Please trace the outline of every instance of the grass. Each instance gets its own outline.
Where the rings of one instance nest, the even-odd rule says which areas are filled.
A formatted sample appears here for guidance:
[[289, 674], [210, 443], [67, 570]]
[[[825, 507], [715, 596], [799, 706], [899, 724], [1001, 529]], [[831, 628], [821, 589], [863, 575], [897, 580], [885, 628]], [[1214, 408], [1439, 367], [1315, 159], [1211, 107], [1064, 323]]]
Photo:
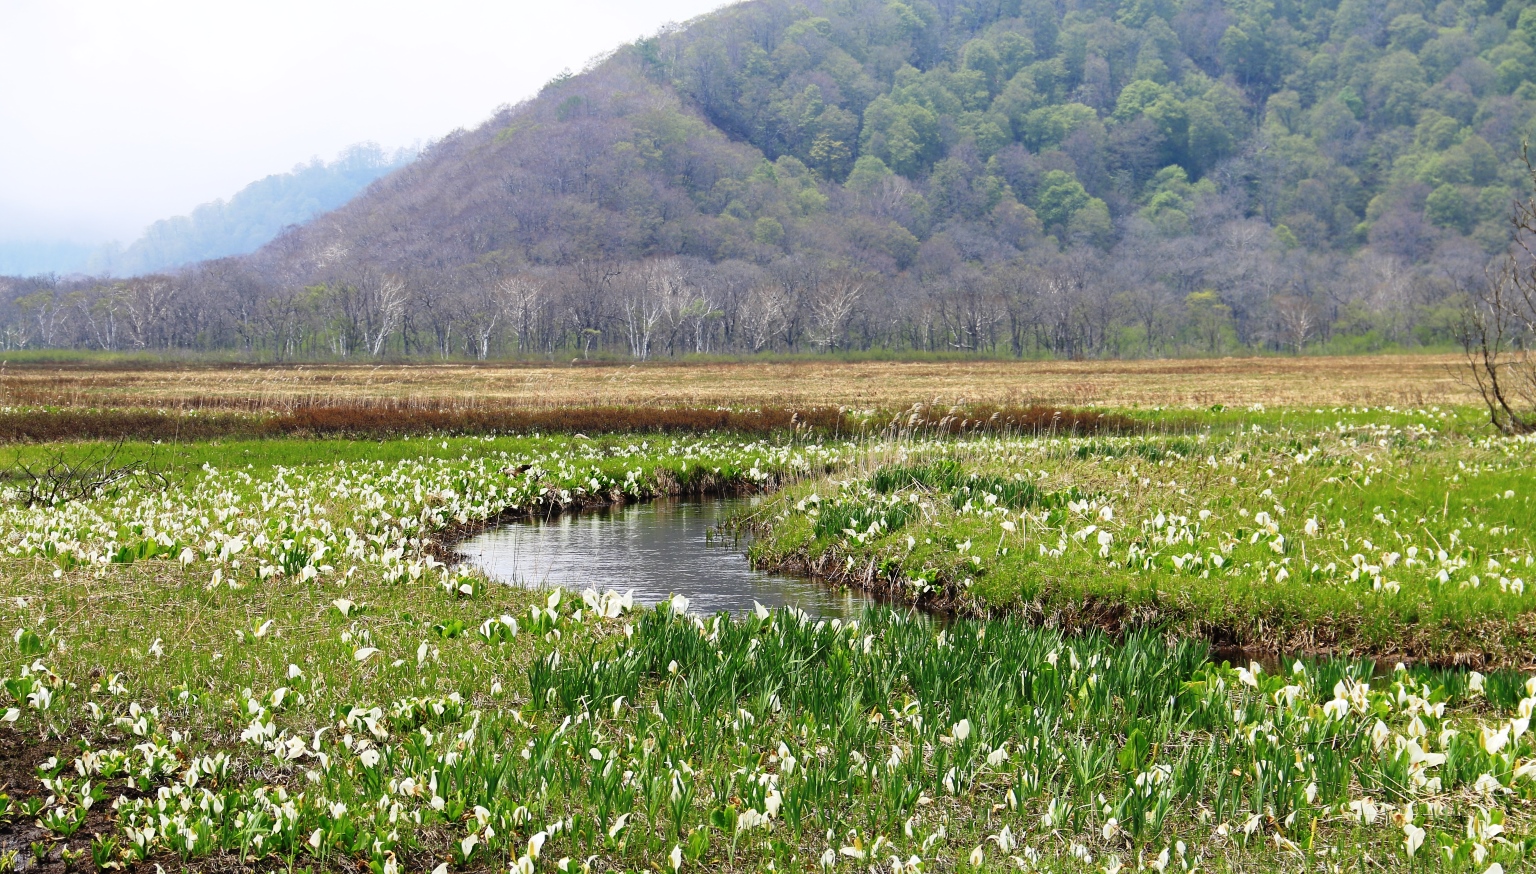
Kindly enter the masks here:
[[480, 409], [542, 409], [563, 407], [804, 408], [839, 405], [861, 410], [909, 408], [913, 403], [1114, 408], [1118, 409], [1244, 407], [1257, 403], [1278, 407], [1474, 404], [1478, 398], [1456, 376], [1463, 359], [1455, 355], [1377, 355], [1373, 356], [1072, 362], [1066, 361], [807, 361], [583, 366], [480, 364], [402, 365], [254, 365], [109, 363], [7, 363], [0, 372], [0, 405], [268, 411], [307, 406], [389, 406]]
[[[806, 434], [441, 435], [362, 441], [279, 438], [124, 444], [119, 453], [168, 472], [77, 503], [0, 509], [0, 629], [0, 868], [362, 871], [776, 871], [1487, 870], [1529, 868], [1536, 783], [1535, 687], [1518, 670], [1534, 659], [1529, 628], [1531, 445], [1483, 433], [1474, 410], [1344, 408], [1127, 412], [1134, 425], [1085, 434], [958, 428], [976, 409], [870, 414], [871, 436], [837, 440]], [[451, 539], [497, 519], [590, 503], [729, 488], [774, 491], [753, 520], [761, 560], [817, 566], [828, 576], [959, 612], [943, 622], [889, 606], [850, 623], [822, 622], [789, 609], [730, 618], [691, 615], [681, 600], [649, 608], [611, 592], [528, 592], [451, 565]], [[100, 443], [4, 446], [8, 458], [87, 457]], [[1284, 651], [1286, 658], [1227, 664], [1212, 642]]]
[[754, 556], [766, 566], [797, 567], [964, 613], [1025, 616], [1054, 627], [1118, 629], [1150, 626], [1275, 656], [1299, 653], [1396, 658], [1484, 668], [1536, 664], [1536, 613], [1526, 581], [1536, 582], [1531, 535], [1536, 480], [1529, 439], [1478, 436], [1464, 431], [1471, 419], [1426, 411], [1382, 415], [1334, 413], [1331, 427], [1275, 413], [1234, 429], [1223, 424], [1182, 434], [915, 441], [886, 445], [873, 452], [859, 471], [796, 485], [767, 509]]

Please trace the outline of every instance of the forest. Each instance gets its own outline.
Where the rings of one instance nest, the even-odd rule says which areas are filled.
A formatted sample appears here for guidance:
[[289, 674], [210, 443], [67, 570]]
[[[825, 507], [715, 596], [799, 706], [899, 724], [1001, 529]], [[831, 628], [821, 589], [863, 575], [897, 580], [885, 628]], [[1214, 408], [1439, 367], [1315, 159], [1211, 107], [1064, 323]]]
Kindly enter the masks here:
[[1511, 0], [1171, 0], [750, 0], [622, 47], [471, 130], [454, 131], [341, 207], [287, 231], [257, 252], [126, 279], [15, 277], [0, 280], [0, 321], [5, 349], [194, 350], [269, 360], [386, 358], [648, 358], [700, 354], [909, 352], [1064, 358], [1370, 351], [1455, 345], [1467, 293], [1510, 248], [1510, 205], [1531, 191], [1522, 148], [1536, 114], [1536, 7]]

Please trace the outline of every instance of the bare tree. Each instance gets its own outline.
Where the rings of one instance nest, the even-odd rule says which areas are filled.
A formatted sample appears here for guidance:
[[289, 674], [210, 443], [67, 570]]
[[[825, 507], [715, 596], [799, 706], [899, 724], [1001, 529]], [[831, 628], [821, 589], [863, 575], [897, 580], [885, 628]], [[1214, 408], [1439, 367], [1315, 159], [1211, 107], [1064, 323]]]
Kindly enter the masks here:
[[1491, 423], [1506, 434], [1536, 432], [1536, 357], [1530, 348], [1536, 337], [1536, 280], [1529, 262], [1519, 263], [1513, 255], [1504, 267], [1490, 272], [1486, 281], [1471, 296], [1464, 318], [1462, 330], [1468, 371], [1489, 410]]
[[[1485, 281], [1473, 287], [1463, 319], [1461, 331], [1470, 376], [1487, 406], [1493, 426], [1508, 434], [1536, 432], [1536, 356], [1531, 349], [1536, 342], [1536, 195], [1514, 203], [1511, 218], [1515, 238], [1501, 265], [1488, 271]], [[1536, 167], [1532, 166], [1527, 146], [1522, 150], [1530, 180], [1536, 188]]]
[[813, 344], [826, 349], [839, 348], [845, 344], [848, 323], [865, 288], [865, 282], [860, 278], [849, 275], [834, 275], [821, 281], [810, 301], [810, 326], [808, 335]]
[[118, 296], [121, 301], [130, 340], [135, 348], [144, 349], [152, 346], [169, 345], [164, 342], [169, 325], [166, 317], [179, 290], [174, 284], [159, 277], [148, 277], [131, 281], [118, 288]]
[[593, 341], [602, 335], [609, 304], [609, 292], [614, 281], [624, 273], [618, 262], [606, 259], [584, 258], [577, 261], [568, 275], [571, 282], [566, 295], [566, 299], [573, 325], [582, 343], [582, 355], [584, 359], [588, 356]]
[[59, 324], [66, 306], [66, 301], [56, 289], [48, 288], [17, 299], [16, 306], [21, 312], [22, 318], [17, 326], [18, 331], [24, 332], [19, 346], [25, 346], [32, 336], [31, 330], [34, 326], [36, 330], [35, 337], [42, 346], [50, 347], [56, 344]]
[[623, 295], [621, 317], [632, 356], [641, 361], [649, 359], [655, 330], [670, 313], [675, 323], [683, 294], [684, 272], [676, 259], [663, 259], [645, 263], [635, 281], [631, 282]]
[[76, 308], [88, 326], [91, 341], [101, 350], [114, 350], [118, 348], [119, 315], [121, 308], [119, 291], [116, 287], [97, 288], [95, 294], [82, 294], [74, 298]]
[[516, 333], [518, 350], [523, 353], [530, 347], [537, 314], [543, 298], [543, 287], [530, 276], [516, 275], [504, 278], [496, 284], [495, 290], [501, 309]]
[[1300, 295], [1286, 294], [1275, 297], [1271, 304], [1277, 323], [1278, 331], [1281, 340], [1299, 355], [1305, 344], [1317, 330], [1319, 319], [1313, 303]]
[[752, 289], [739, 309], [737, 332], [746, 348], [754, 354], [770, 348], [783, 329], [785, 320], [786, 297], [780, 285], [772, 282], [762, 282]]
[[360, 286], [365, 338], [370, 354], [376, 357], [381, 354], [385, 345], [400, 323], [405, 311], [408, 296], [406, 282], [395, 276], [369, 272]]

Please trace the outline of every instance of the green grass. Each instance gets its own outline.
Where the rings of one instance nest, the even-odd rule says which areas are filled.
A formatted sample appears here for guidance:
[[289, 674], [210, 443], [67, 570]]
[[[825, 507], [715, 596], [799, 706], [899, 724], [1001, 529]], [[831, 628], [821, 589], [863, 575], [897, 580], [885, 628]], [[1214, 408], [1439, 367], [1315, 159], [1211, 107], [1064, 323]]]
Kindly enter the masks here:
[[[1529, 660], [1528, 598], [1498, 581], [1530, 578], [1530, 444], [1482, 436], [1461, 413], [1219, 411], [1133, 437], [999, 438], [795, 445], [735, 437], [497, 437], [364, 442], [277, 440], [123, 447], [122, 454], [170, 470], [169, 484], [137, 482], [80, 503], [0, 509], [0, 629], [0, 853], [88, 871], [95, 863], [201, 870], [459, 871], [552, 870], [904, 871], [1305, 870], [1518, 870], [1528, 865], [1536, 784], [1535, 690], [1519, 672], [1379, 668], [1368, 660], [1300, 658], [1233, 668], [1208, 654], [1213, 630], [1285, 649], [1302, 638], [1360, 652], [1476, 653], [1490, 666]], [[734, 486], [780, 490], [756, 511], [760, 557], [818, 563], [831, 574], [962, 611], [945, 622], [886, 607], [844, 624], [784, 611], [735, 618], [686, 615], [683, 603], [636, 609], [615, 593], [527, 592], [440, 563], [444, 538], [510, 512]], [[35, 460], [53, 452], [81, 459], [101, 444], [7, 448]], [[1403, 842], [1425, 829], [1412, 857]]]
[[[782, 494], [754, 554], [767, 565], [809, 565], [848, 579], [861, 577], [904, 597], [940, 602], [965, 611], [1025, 615], [1070, 627], [1162, 625], [1192, 636], [1280, 653], [1324, 651], [1486, 666], [1521, 665], [1536, 661], [1536, 599], [1530, 519], [1536, 518], [1536, 477], [1529, 440], [1496, 438], [1464, 430], [1464, 418], [1394, 415], [1339, 417], [1323, 427], [1296, 415], [1203, 430], [1120, 437], [914, 441], [881, 447], [857, 474], [804, 483]], [[902, 507], [903, 524], [885, 524]]]

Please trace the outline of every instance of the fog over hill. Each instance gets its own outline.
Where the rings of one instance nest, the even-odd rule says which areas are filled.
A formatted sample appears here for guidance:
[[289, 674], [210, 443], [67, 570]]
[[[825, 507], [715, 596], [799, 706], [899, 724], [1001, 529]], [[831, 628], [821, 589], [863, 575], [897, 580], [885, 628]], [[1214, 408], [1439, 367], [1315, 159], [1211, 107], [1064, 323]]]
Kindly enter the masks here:
[[[678, 355], [683, 353], [886, 349], [1060, 356], [1218, 354], [1247, 349], [1342, 351], [1452, 343], [1460, 292], [1508, 245], [1508, 205], [1528, 186], [1518, 152], [1536, 113], [1536, 9], [1515, 0], [1060, 0], [786, 2], [752, 0], [634, 43], [472, 130], [454, 132], [344, 205], [284, 234], [254, 254], [120, 283], [9, 281], [3, 311], [9, 344], [238, 350], [253, 357]], [[79, 315], [45, 330], [51, 312]]]
[[55, 241], [33, 242], [0, 242], [0, 274], [29, 275], [46, 273], [130, 276], [172, 269], [205, 260], [253, 252], [291, 225], [302, 223], [349, 201], [374, 180], [409, 161], [416, 153], [405, 149], [389, 155], [374, 143], [355, 144], [330, 163], [317, 158], [284, 174], [274, 174], [247, 185], [229, 199], [202, 204], [188, 214], [154, 222], [127, 248], [116, 244], [94, 245]]

